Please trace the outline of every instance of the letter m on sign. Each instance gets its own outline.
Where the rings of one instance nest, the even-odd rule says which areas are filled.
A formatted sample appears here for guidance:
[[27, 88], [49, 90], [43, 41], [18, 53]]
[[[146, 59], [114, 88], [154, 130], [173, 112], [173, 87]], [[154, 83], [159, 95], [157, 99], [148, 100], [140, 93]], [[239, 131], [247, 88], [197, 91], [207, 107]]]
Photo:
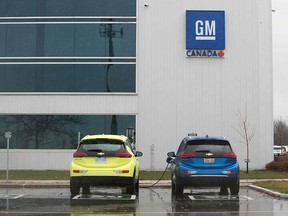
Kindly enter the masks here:
[[186, 13], [186, 49], [200, 49], [221, 50], [225, 50], [225, 11], [207, 11], [191, 10], [187, 10]]

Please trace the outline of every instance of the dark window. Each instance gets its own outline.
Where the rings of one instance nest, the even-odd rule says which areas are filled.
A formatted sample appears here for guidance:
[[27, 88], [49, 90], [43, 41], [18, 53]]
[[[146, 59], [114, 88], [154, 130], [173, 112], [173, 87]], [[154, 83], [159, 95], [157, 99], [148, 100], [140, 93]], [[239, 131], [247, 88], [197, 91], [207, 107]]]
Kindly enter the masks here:
[[60, 0], [0, 0], [0, 77], [0, 92], [136, 92], [136, 0]]
[[3, 92], [136, 92], [136, 67], [134, 64], [94, 65], [20, 65], [0, 65], [0, 91]]
[[24, 16], [83, 16], [136, 16], [136, 0], [0, 0], [0, 16], [13, 16], [17, 17]]
[[186, 143], [183, 139], [181, 143], [179, 146], [177, 153], [177, 155], [181, 153], [185, 150], [186, 144]]
[[[86, 135], [99, 134], [126, 134], [126, 129], [129, 127], [135, 127], [135, 115], [61, 115], [0, 115], [0, 131], [4, 132], [8, 131], [12, 131], [12, 137], [10, 140], [10, 149], [74, 149], [77, 147], [79, 133], [81, 138]], [[0, 137], [0, 149], [6, 149], [6, 142], [4, 135]]]
[[80, 147], [79, 149], [84, 150], [86, 153], [87, 151], [88, 156], [97, 156], [99, 152], [100, 153], [104, 153], [106, 157], [107, 156], [115, 156], [117, 152], [119, 152], [125, 150], [124, 144], [121, 140], [103, 139], [95, 139], [91, 140], [85, 140], [81, 142]]
[[[104, 24], [42, 24], [0, 25], [0, 57], [81, 57], [136, 57], [136, 24]], [[49, 61], [55, 61], [53, 58]], [[11, 61], [9, 58], [7, 62]]]
[[197, 157], [205, 157], [207, 153], [212, 153], [213, 155], [213, 157], [222, 157], [225, 153], [232, 152], [231, 147], [228, 141], [214, 140], [194, 140], [188, 142], [185, 151], [193, 152]]

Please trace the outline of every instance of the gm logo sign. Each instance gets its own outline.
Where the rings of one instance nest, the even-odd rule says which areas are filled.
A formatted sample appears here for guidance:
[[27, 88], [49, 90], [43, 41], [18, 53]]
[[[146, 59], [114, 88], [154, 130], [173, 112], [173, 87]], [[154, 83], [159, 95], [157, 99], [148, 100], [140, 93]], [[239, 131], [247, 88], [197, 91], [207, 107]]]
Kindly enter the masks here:
[[225, 11], [207, 11], [191, 10], [187, 10], [186, 13], [186, 50], [197, 49], [220, 50], [225, 50]]

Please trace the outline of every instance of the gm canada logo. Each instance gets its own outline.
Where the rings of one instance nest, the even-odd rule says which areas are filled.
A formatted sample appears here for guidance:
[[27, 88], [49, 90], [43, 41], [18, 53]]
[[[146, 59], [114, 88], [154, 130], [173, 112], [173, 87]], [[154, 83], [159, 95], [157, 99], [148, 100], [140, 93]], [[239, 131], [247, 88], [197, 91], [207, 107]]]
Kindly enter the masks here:
[[225, 41], [225, 11], [213, 11], [191, 10], [187, 10], [186, 13], [186, 56], [189, 57], [224, 57]]

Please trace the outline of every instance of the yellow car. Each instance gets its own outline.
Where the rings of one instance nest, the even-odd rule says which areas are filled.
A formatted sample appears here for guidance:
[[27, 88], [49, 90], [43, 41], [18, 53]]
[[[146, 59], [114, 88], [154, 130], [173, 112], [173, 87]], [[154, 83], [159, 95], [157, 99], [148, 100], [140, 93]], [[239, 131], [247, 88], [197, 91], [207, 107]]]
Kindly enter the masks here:
[[122, 135], [88, 135], [81, 139], [79, 146], [74, 154], [70, 168], [70, 191], [72, 197], [80, 193], [80, 189], [82, 186], [82, 193], [90, 193], [90, 186], [111, 186], [126, 187], [127, 194], [134, 194], [138, 192], [139, 188], [139, 163], [137, 157], [143, 156], [143, 153], [135, 150], [127, 137]]

